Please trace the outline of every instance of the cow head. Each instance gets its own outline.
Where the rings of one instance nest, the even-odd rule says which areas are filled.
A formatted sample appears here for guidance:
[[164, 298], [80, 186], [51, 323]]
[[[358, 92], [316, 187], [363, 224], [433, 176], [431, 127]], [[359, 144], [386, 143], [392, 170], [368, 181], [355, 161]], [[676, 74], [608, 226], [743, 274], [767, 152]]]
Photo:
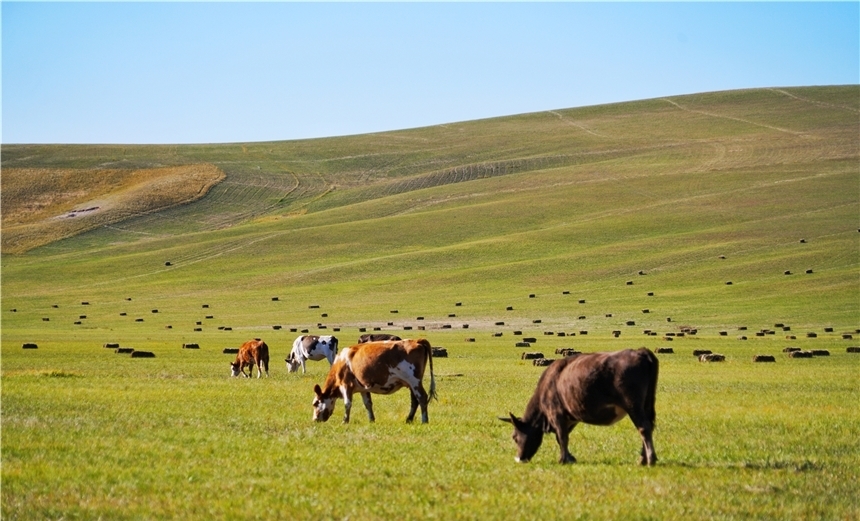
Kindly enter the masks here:
[[498, 418], [501, 420], [513, 424], [514, 428], [513, 439], [518, 448], [515, 460], [521, 463], [527, 463], [536, 453], [541, 445], [544, 433], [543, 429], [539, 426], [535, 426], [523, 421], [515, 416], [512, 412], [509, 418]]
[[314, 410], [313, 415], [313, 419], [317, 422], [323, 422], [327, 421], [334, 411], [335, 398], [329, 394], [328, 396], [324, 395], [319, 385], [317, 383], [314, 387], [314, 391], [315, 395], [313, 403]]
[[297, 358], [294, 353], [290, 353], [289, 357], [285, 359], [287, 367], [289, 373], [293, 373], [297, 371], [301, 364]]
[[238, 377], [242, 372], [240, 368], [240, 363], [238, 362], [234, 362], [232, 363], [231, 364], [231, 376], [234, 377]]

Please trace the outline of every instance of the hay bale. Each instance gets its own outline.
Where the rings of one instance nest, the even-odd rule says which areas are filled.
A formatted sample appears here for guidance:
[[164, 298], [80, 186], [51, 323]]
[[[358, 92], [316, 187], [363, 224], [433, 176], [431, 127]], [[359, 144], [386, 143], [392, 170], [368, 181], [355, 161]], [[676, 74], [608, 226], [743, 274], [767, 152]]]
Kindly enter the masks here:
[[713, 354], [711, 350], [699, 349], [697, 349], [693, 351], [693, 356], [698, 358], [699, 357], [703, 355], [709, 354]]
[[183, 343], [182, 348], [185, 349], [200, 349], [199, 344], [195, 343]]
[[616, 338], [620, 337], [621, 333], [622, 332], [618, 330], [614, 330], [613, 332], [612, 330], [612, 335]]
[[817, 334], [813, 332], [809, 332], [806, 334], [807, 338], [817, 338]]
[[770, 355], [754, 355], [753, 360], [754, 363], [761, 363], [776, 362], [776, 358], [774, 356]]
[[554, 360], [550, 359], [542, 358], [538, 359], [534, 359], [533, 361], [533, 365], [536, 366], [547, 366], [551, 364]]
[[507, 306], [506, 309], [506, 311], [510, 311], [514, 310], [513, 306]]
[[709, 354], [704, 354], [699, 357], [700, 362], [725, 362], [725, 356], [721, 354], [711, 353]]
[[437, 358], [446, 358], [448, 357], [448, 353], [446, 348], [442, 347], [432, 347], [431, 349], [432, 353], [432, 357]]
[[842, 339], [845, 340], [852, 340], [854, 335], [846, 333], [844, 334], [842, 334]]
[[798, 347], [793, 347], [789, 346], [791, 347], [785, 347], [782, 351], [785, 353], [790, 353], [800, 351], [802, 350]]
[[499, 322], [495, 322], [496, 327], [497, 326], [501, 326], [505, 325], [505, 322], [503, 321], [497, 321]]
[[813, 356], [830, 356], [830, 352], [827, 350], [820, 349], [816, 349], [811, 351]]
[[525, 337], [521, 340], [524, 342], [529, 343], [535, 343], [537, 340], [537, 338], [533, 337]]
[[464, 340], [468, 343], [473, 343], [477, 340], [473, 337], [469, 337]]
[[674, 354], [674, 352], [673, 348], [669, 347], [659, 347], [655, 350], [657, 354]]
[[282, 328], [282, 326], [280, 325], [274, 325], [272, 326], [274, 330], [281, 330]]
[[737, 339], [741, 341], [746, 341], [748, 339], [747, 336], [741, 335], [740, 337], [739, 335]]
[[133, 351], [131, 354], [131, 358], [154, 358], [155, 354], [153, 352], [145, 351]]
[[134, 352], [134, 348], [125, 347], [125, 348], [122, 347], [115, 350], [116, 355], [117, 354], [129, 354]]
[[113, 349], [118, 348], [120, 347], [119, 343], [106, 343], [102, 346], [105, 348], [111, 348]]
[[531, 346], [531, 344], [527, 342], [517, 342], [515, 345], [515, 347], [520, 348], [527, 348]]
[[824, 330], [824, 332], [831, 333], [834, 331], [833, 327], [825, 327]]
[[503, 335], [503, 333], [501, 332], [494, 332], [493, 335], [495, 337], [502, 337]]
[[794, 351], [787, 354], [791, 358], [812, 358], [813, 356], [812, 352], [810, 351]]
[[22, 345], [22, 349], [38, 349], [38, 345], [34, 343], [25, 343]]
[[524, 360], [532, 360], [536, 359], [545, 358], [544, 357], [543, 353], [537, 352], [523, 352], [521, 355], [521, 359]]
[[222, 352], [224, 354], [236, 354], [239, 352], [239, 348], [224, 348]]
[[846, 350], [847, 353], [860, 353], [860, 346], [850, 346], [852, 347], [847, 347]]

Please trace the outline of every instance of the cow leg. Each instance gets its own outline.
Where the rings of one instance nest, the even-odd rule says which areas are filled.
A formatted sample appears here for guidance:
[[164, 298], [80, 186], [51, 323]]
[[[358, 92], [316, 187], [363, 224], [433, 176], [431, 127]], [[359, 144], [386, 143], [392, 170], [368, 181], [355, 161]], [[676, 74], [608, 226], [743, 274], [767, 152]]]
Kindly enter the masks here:
[[412, 422], [419, 406], [421, 409], [421, 413], [422, 423], [429, 423], [427, 408], [428, 396], [422, 385], [419, 382], [418, 388], [410, 389], [411, 405], [410, 411], [406, 421], [410, 424]]
[[344, 416], [343, 423], [349, 423], [351, 409], [352, 403], [352, 393], [343, 385], [340, 390], [341, 390], [341, 394], [344, 400], [345, 412]]
[[563, 464], [572, 463], [576, 463], [576, 459], [570, 452], [568, 447], [569, 445], [569, 435], [575, 425], [568, 426], [555, 424], [554, 427], [555, 432], [560, 451], [559, 463]]
[[368, 416], [369, 422], [375, 422], [375, 417], [373, 411], [372, 399], [369, 392], [365, 392], [367, 393], [362, 393], [362, 397]]
[[630, 417], [637, 429], [643, 442], [640, 454], [640, 465], [655, 465], [657, 458], [653, 444], [652, 435], [654, 422], [642, 411], [634, 411], [634, 414], [630, 414]]
[[306, 372], [306, 360], [304, 357], [300, 357], [300, 361], [302, 369], [302, 374], [305, 374]]

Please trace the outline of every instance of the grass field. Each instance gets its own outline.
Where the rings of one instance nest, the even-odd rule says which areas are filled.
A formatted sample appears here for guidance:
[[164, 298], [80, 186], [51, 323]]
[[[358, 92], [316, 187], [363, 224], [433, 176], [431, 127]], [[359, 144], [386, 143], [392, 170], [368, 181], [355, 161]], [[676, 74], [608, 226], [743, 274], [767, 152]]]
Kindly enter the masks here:
[[[83, 518], [494, 519], [858, 519], [860, 355], [845, 352], [860, 340], [860, 86], [723, 92], [532, 114], [377, 134], [304, 141], [181, 146], [77, 146], [19, 145], [3, 147], [2, 368], [2, 518], [7, 519]], [[516, 465], [510, 427], [496, 417], [522, 412], [542, 370], [522, 360], [518, 340], [536, 337], [530, 349], [552, 357], [561, 346], [588, 351], [672, 347], [676, 354], [660, 355], [655, 444], [660, 461], [654, 469], [637, 466], [639, 437], [627, 419], [610, 428], [579, 426], [570, 438], [577, 465], [558, 466], [556, 442], [548, 438], [532, 463]], [[345, 346], [371, 327], [444, 345], [451, 356], [434, 360], [440, 400], [431, 403], [429, 425], [406, 425], [407, 394], [374, 399], [377, 422], [371, 425], [357, 403], [351, 424], [311, 422], [312, 386], [323, 381], [328, 363], [310, 363], [308, 375], [288, 375], [283, 362], [298, 331], [336, 334]], [[14, 254], [6, 245], [8, 210], [56, 195], [50, 187], [11, 190], [6, 172], [56, 171], [106, 187], [105, 197], [122, 191], [110, 176], [209, 164], [225, 177], [195, 201], [125, 219]], [[221, 350], [261, 336], [273, 349], [270, 379], [228, 379], [229, 356]], [[101, 346], [109, 342], [156, 353], [153, 359], [133, 359]], [[830, 356], [791, 360], [781, 351], [787, 346], [830, 351]], [[699, 363], [691, 354], [697, 348], [727, 355], [724, 363]], [[774, 364], [752, 363], [755, 354], [774, 354]]]

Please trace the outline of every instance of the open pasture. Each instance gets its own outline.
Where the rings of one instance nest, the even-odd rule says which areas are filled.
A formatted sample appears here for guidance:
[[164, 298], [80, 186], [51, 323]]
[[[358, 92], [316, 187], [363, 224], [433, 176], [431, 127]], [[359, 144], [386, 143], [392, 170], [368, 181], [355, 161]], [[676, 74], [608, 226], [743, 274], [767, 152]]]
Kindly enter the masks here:
[[[2, 518], [7, 519], [83, 518], [484, 519], [856, 519], [860, 457], [860, 355], [846, 350], [860, 344], [860, 232], [860, 116], [858, 86], [714, 93], [525, 115], [362, 136], [288, 142], [175, 146], [3, 146], [2, 168], [134, 171], [207, 163], [225, 176], [195, 202], [123, 220], [17, 254], [2, 254]], [[637, 466], [640, 439], [628, 419], [610, 427], [578, 426], [570, 438], [577, 465], [559, 466], [552, 438], [527, 465], [515, 464], [511, 428], [496, 417], [523, 411], [543, 369], [521, 358], [526, 351], [557, 359], [556, 350], [600, 351], [643, 347], [674, 351], [660, 355], [655, 444], [660, 461], [654, 469]], [[344, 346], [355, 342], [363, 329], [427, 339], [450, 355], [434, 359], [439, 399], [429, 404], [429, 425], [404, 424], [410, 398], [405, 392], [373, 398], [377, 421], [369, 425], [359, 399], [349, 425], [341, 425], [342, 401], [328, 424], [312, 423], [312, 387], [326, 377], [327, 362], [308, 362], [308, 375], [288, 374], [284, 361], [297, 334], [335, 334]], [[272, 356], [269, 379], [230, 379], [228, 349], [257, 336], [268, 342]], [[724, 355], [722, 362], [699, 362], [696, 349]], [[134, 358], [106, 344], [153, 353], [154, 358]], [[786, 347], [830, 355], [790, 359]], [[775, 362], [753, 363], [755, 355], [773, 355]]]

